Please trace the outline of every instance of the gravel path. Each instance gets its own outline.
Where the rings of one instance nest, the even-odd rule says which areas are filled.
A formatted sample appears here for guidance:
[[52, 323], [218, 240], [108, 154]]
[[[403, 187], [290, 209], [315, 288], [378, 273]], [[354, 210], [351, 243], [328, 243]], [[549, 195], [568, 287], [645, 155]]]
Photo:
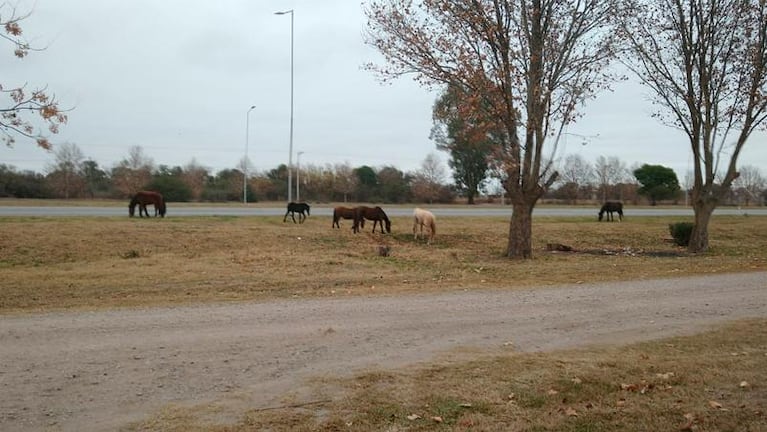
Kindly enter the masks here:
[[92, 431], [113, 430], [147, 416], [168, 403], [204, 403], [216, 400], [235, 408], [266, 406], [277, 403], [286, 392], [297, 390], [311, 376], [344, 375], [373, 367], [391, 368], [428, 360], [456, 348], [499, 349], [513, 342], [513, 349], [525, 351], [549, 350], [598, 343], [624, 343], [695, 332], [726, 321], [751, 317], [767, 317], [767, 272], [602, 284], [588, 284], [520, 291], [462, 291], [428, 295], [283, 301], [90, 312], [69, 312], [0, 317], [0, 431], [37, 431], [41, 430]]

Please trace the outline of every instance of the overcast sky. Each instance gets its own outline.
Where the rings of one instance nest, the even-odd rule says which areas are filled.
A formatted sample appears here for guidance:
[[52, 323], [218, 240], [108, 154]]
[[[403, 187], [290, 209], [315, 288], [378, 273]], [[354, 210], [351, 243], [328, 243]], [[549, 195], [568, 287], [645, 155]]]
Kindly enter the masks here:
[[[294, 165], [299, 151], [301, 164], [345, 163], [378, 167], [391, 164], [404, 171], [414, 171], [436, 146], [429, 138], [432, 105], [436, 96], [406, 78], [384, 86], [361, 65], [381, 58], [362, 41], [366, 21], [359, 0], [223, 0], [215, 3], [172, 0], [22, 0], [18, 9], [34, 11], [22, 24], [26, 36], [35, 46], [48, 48], [19, 61], [13, 57], [11, 47], [0, 44], [4, 87], [26, 83], [31, 87], [48, 86], [64, 108], [74, 108], [60, 134], [50, 137], [53, 143], [69, 142], [77, 144], [85, 155], [107, 170], [127, 156], [130, 146], [139, 146], [158, 164], [186, 166], [192, 159], [214, 171], [236, 167], [245, 154], [247, 118], [249, 161], [259, 172], [288, 162], [290, 125], [290, 15], [275, 16], [274, 11], [294, 9]], [[616, 156], [628, 164], [649, 163], [673, 167], [682, 180], [690, 165], [690, 151], [684, 135], [650, 118], [650, 106], [641, 87], [629, 81], [589, 103], [578, 123], [570, 126], [563, 140], [564, 154], [579, 153], [591, 163], [599, 156]], [[12, 148], [0, 147], [0, 162], [41, 172], [54, 160], [53, 155], [22, 139]], [[767, 139], [763, 133], [752, 137], [739, 161], [757, 166], [767, 175]], [[447, 154], [436, 153], [445, 163]], [[251, 104], [257, 107], [247, 116]]]

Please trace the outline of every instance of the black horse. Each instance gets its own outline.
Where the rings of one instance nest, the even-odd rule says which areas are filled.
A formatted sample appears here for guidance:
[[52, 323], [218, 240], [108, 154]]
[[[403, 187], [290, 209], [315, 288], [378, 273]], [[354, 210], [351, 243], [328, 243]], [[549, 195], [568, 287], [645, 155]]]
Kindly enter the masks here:
[[290, 202], [287, 206], [287, 210], [283, 220], [283, 222], [286, 222], [286, 219], [289, 213], [290, 214], [294, 223], [296, 224], [295, 213], [299, 213], [299, 223], [303, 223], [308, 215], [310, 215], [310, 206], [305, 203], [300, 203]]
[[622, 221], [623, 217], [623, 205], [621, 202], [613, 201], [608, 201], [603, 204], [600, 210], [598, 216], [599, 221], [602, 221], [605, 213], [607, 213], [606, 221], [614, 221], [613, 213], [617, 212], [619, 216], [619, 220]]

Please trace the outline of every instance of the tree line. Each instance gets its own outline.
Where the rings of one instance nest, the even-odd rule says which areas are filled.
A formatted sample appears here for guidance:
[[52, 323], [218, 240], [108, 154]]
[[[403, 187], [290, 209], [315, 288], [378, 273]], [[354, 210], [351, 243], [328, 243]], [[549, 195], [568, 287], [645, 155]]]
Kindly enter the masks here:
[[[126, 199], [140, 190], [153, 190], [161, 192], [169, 202], [223, 202], [244, 200], [243, 187], [247, 185], [247, 202], [287, 200], [287, 167], [284, 163], [263, 173], [248, 169], [248, 178], [244, 181], [244, 166], [214, 172], [193, 160], [183, 166], [156, 165], [140, 146], [130, 148], [127, 156], [110, 168], [102, 168], [94, 160], [87, 158], [76, 144], [66, 143], [56, 147], [53, 162], [47, 166], [44, 173], [17, 170], [14, 166], [0, 164], [0, 197], [78, 199]], [[487, 201], [501, 202], [501, 198], [507, 198], [498, 174], [486, 165], [472, 174], [478, 181], [471, 188], [466, 185], [464, 173], [454, 169], [451, 182], [437, 155], [433, 153], [426, 156], [418, 169], [406, 173], [394, 166], [373, 167], [364, 165], [354, 167], [347, 163], [302, 166], [297, 174], [297, 189], [293, 195], [309, 202], [449, 203], [462, 202], [474, 203], [476, 197], [481, 196]], [[600, 156], [592, 164], [578, 154], [569, 154], [559, 163], [561, 175], [543, 197], [546, 201], [564, 204], [618, 200], [636, 204], [664, 202], [682, 203], [690, 186], [682, 187], [672, 169], [657, 165], [635, 165], [629, 168], [620, 158]], [[767, 198], [764, 179], [758, 167], [745, 166], [728, 196], [729, 203], [740, 205], [762, 204]], [[461, 154], [450, 153], [449, 165], [454, 167], [460, 164]]]

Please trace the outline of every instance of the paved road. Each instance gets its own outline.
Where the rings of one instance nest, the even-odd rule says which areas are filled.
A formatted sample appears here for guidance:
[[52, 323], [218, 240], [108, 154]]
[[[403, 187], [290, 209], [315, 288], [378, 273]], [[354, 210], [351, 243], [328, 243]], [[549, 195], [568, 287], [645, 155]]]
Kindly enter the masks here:
[[168, 404], [216, 403], [219, 419], [236, 421], [246, 409], [277, 404], [285, 393], [298, 391], [298, 403], [308, 377], [339, 376], [372, 368], [392, 368], [423, 361], [461, 347], [461, 352], [506, 350], [539, 351], [601, 343], [626, 343], [700, 331], [731, 320], [767, 317], [767, 272], [567, 286], [517, 291], [463, 291], [421, 295], [300, 300], [87, 312], [67, 312], [0, 317], [0, 431], [111, 431], [152, 414]]
[[[11, 216], [127, 216], [127, 207], [109, 207], [23, 206], [0, 206], [0, 217]], [[171, 203], [168, 207], [168, 217], [201, 216], [283, 216], [285, 212], [284, 207], [193, 207], [175, 206]], [[440, 207], [432, 209], [438, 217], [460, 216], [510, 216], [512, 211], [511, 207]], [[563, 207], [543, 207], [534, 209], [534, 216], [585, 217], [596, 216], [599, 209]], [[625, 210], [626, 217], [637, 216], [693, 216], [692, 208], [629, 208]], [[767, 216], [767, 208], [757, 208], [741, 209], [729, 207], [715, 209], [715, 215], [752, 215]], [[404, 207], [391, 207], [386, 209], [388, 216], [412, 216], [412, 208]], [[332, 216], [332, 208], [314, 205], [312, 209], [312, 216]]]

